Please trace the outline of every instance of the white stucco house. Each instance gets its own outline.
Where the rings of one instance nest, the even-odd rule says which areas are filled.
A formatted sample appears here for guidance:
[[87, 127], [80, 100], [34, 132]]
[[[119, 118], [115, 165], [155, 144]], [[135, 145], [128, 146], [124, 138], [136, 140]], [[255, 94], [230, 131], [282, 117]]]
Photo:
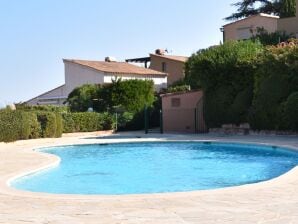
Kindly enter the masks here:
[[58, 87], [40, 95], [31, 99], [26, 102], [29, 105], [40, 105], [44, 104], [57, 105], [63, 105], [69, 94], [73, 89], [80, 86], [84, 84], [106, 84], [111, 83], [113, 79], [120, 78], [123, 80], [135, 79], [148, 80], [153, 80], [155, 87], [156, 91], [158, 91], [162, 88], [167, 88], [167, 73], [157, 71], [133, 65], [126, 62], [119, 62], [107, 60], [105, 61], [75, 60], [73, 59], [63, 59], [65, 67], [65, 84]]

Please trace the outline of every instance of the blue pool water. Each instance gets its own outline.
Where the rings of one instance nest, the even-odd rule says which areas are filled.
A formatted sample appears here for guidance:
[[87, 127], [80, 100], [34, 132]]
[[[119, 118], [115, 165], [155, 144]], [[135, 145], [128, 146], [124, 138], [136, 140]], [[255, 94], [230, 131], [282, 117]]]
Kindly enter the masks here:
[[68, 146], [43, 149], [44, 152], [54, 154], [62, 158], [59, 166], [17, 179], [12, 184], [15, 188], [32, 191], [65, 194], [128, 194], [174, 192], [188, 191], [220, 188], [258, 182], [271, 179], [284, 173], [298, 165], [298, 152], [273, 147], [235, 144], [180, 142], [159, 143], [135, 143], [99, 145]]

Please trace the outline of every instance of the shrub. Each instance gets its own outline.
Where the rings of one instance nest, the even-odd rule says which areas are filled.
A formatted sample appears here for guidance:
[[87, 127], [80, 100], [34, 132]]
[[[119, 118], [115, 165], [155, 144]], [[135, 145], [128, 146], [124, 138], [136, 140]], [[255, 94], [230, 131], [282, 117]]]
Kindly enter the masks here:
[[166, 89], [165, 92], [166, 93], [170, 93], [179, 92], [188, 91], [190, 90], [190, 86], [188, 85], [178, 85], [176, 86], [172, 86]]
[[64, 113], [62, 114], [63, 124], [63, 133], [71, 133], [75, 132], [75, 123], [72, 116], [72, 113]]
[[81, 132], [87, 132], [105, 130], [110, 130], [114, 128], [114, 122], [113, 118], [110, 114], [106, 113], [101, 113], [103, 114], [92, 112], [81, 112], [79, 113], [68, 113], [62, 114], [63, 122], [64, 133]]
[[85, 112], [87, 113], [73, 113], [72, 116], [73, 119], [75, 124], [75, 131], [78, 132], [89, 132], [99, 130], [101, 130], [100, 123], [100, 121], [97, 113]]
[[1, 110], [0, 113], [0, 141], [9, 142], [24, 139], [35, 138], [39, 137], [39, 135], [40, 127], [35, 114], [21, 111]]
[[287, 127], [291, 130], [298, 131], [298, 92], [295, 92], [290, 95], [285, 103], [284, 108], [284, 122], [285, 122]]
[[27, 112], [26, 115], [27, 119], [29, 123], [30, 130], [28, 138], [31, 139], [35, 139], [40, 137], [41, 135], [41, 126], [39, 122], [38, 121], [36, 113], [32, 112]]
[[101, 85], [90, 84], [86, 84], [76, 88], [69, 94], [67, 101], [69, 105], [70, 110], [73, 112], [85, 112], [87, 111], [89, 107], [94, 107], [95, 100], [97, 97], [97, 93], [101, 87], [99, 86]]
[[290, 44], [289, 45], [274, 47], [268, 47], [259, 58], [260, 64], [255, 74], [254, 95], [250, 117], [250, 122], [253, 128], [258, 130], [263, 129], [269, 130], [292, 129], [291, 125], [283, 121], [285, 107], [285, 103], [291, 94], [298, 91], [298, 47]]
[[[263, 48], [261, 44], [250, 41], [240, 41], [238, 42], [226, 42], [225, 44], [198, 51], [196, 54], [192, 55], [186, 64], [185, 69], [186, 76], [185, 79], [188, 84], [193, 88], [202, 88], [205, 94], [204, 99], [204, 115], [206, 123], [210, 127], [218, 127], [225, 123], [234, 122], [238, 123], [246, 121], [250, 105], [249, 100], [252, 95], [252, 88], [248, 88], [253, 85], [254, 79], [254, 75], [257, 65], [258, 54], [262, 52]], [[240, 98], [244, 98], [247, 101], [240, 106]]]
[[40, 123], [41, 127], [41, 137], [48, 138], [54, 138], [56, 135], [57, 126], [56, 117], [55, 113], [51, 112], [37, 112], [37, 118]]
[[68, 110], [69, 110], [67, 106], [63, 106], [45, 105], [34, 105], [20, 104], [16, 104], [16, 109], [18, 110], [25, 111], [29, 111], [33, 112], [37, 111], [52, 112], [61, 113], [68, 112]]
[[63, 130], [63, 122], [62, 115], [59, 113], [55, 113], [56, 119], [56, 126], [55, 137], [58, 138], [62, 136]]
[[112, 115], [108, 113], [104, 113], [100, 114], [101, 125], [104, 131], [105, 130], [110, 130], [114, 129], [114, 120]]

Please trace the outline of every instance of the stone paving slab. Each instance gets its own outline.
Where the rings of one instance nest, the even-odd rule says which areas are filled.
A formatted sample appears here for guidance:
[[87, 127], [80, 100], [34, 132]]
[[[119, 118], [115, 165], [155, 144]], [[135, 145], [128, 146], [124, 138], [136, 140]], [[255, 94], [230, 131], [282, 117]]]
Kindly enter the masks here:
[[147, 135], [137, 132], [112, 135], [99, 136], [95, 133], [69, 135], [59, 139], [43, 139], [23, 141], [8, 144], [0, 143], [0, 223], [14, 224], [25, 223], [42, 223], [46, 224], [59, 223], [121, 224], [186, 224], [198, 223], [202, 224], [223, 223], [229, 223], [244, 224], [248, 223], [269, 224], [298, 224], [298, 167], [275, 179], [260, 183], [222, 189], [179, 193], [132, 195], [112, 196], [60, 195], [28, 192], [12, 189], [7, 184], [8, 180], [15, 177], [59, 162], [59, 158], [53, 155], [33, 151], [34, 148], [60, 145], [148, 141], [169, 141], [190, 140], [236, 142], [245, 142], [284, 146], [298, 150], [298, 136], [234, 136], [212, 135], [159, 135], [155, 134]]

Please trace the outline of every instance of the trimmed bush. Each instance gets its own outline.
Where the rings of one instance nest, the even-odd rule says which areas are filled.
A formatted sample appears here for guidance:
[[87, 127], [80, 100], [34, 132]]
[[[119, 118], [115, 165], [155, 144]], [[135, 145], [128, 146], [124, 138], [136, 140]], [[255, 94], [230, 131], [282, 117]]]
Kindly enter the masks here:
[[107, 113], [103, 113], [101, 114], [100, 115], [101, 124], [104, 131], [105, 130], [110, 130], [114, 129], [114, 123], [113, 116], [111, 114]]
[[17, 110], [26, 111], [34, 112], [38, 111], [51, 112], [61, 113], [65, 113], [69, 111], [69, 108], [67, 106], [63, 106], [45, 105], [34, 105], [20, 104], [16, 104], [16, 108]]
[[110, 130], [114, 128], [114, 121], [112, 115], [111, 115], [107, 113], [101, 113], [103, 114], [92, 112], [82, 112], [80, 113], [68, 113], [62, 114], [63, 122], [64, 133], [83, 132], [88, 132], [104, 130]]
[[58, 138], [62, 136], [63, 130], [63, 122], [62, 115], [59, 113], [55, 113], [56, 119], [56, 126], [55, 137]]
[[35, 139], [40, 137], [41, 135], [41, 126], [39, 122], [38, 121], [36, 113], [30, 112], [28, 112], [23, 114], [26, 114], [26, 120], [28, 120], [29, 124], [30, 130], [28, 138], [31, 139]]
[[1, 110], [0, 113], [0, 142], [9, 142], [19, 140], [23, 140], [31, 138], [37, 138], [39, 137], [40, 127], [35, 114], [22, 111]]
[[72, 133], [76, 131], [75, 128], [75, 123], [72, 116], [72, 113], [64, 113], [62, 114], [63, 124], [63, 133]]
[[102, 130], [102, 128], [100, 116], [98, 113], [90, 112], [87, 112], [83, 113], [72, 113], [72, 119], [74, 120], [75, 126], [75, 131], [78, 132], [90, 132], [100, 130]]
[[40, 123], [41, 127], [41, 137], [46, 138], [52, 138], [56, 137], [56, 132], [57, 128], [56, 117], [55, 113], [51, 112], [37, 112], [37, 118]]
[[[249, 96], [253, 95], [251, 86], [253, 86], [254, 79], [254, 75], [257, 65], [258, 54], [262, 52], [263, 48], [261, 44], [250, 41], [241, 41], [237, 42], [227, 42], [221, 45], [198, 51], [198, 52], [190, 57], [186, 64], [185, 69], [186, 76], [185, 77], [186, 82], [193, 88], [202, 88], [205, 94], [204, 99], [204, 115], [206, 123], [211, 128], [219, 127], [223, 124], [233, 122], [237, 123], [246, 122], [250, 105], [251, 104], [246, 102], [241, 105], [239, 104], [240, 98], [242, 98], [249, 102]], [[243, 90], [250, 91], [244, 93]]]
[[290, 95], [285, 103], [284, 108], [284, 120], [287, 126], [290, 130], [298, 131], [298, 92], [295, 92]]
[[253, 129], [262, 130], [285, 130], [293, 129], [293, 126], [289, 123], [284, 121], [285, 105], [288, 98], [291, 94], [298, 91], [298, 46], [291, 45], [287, 45], [284, 47], [280, 46], [276, 47], [268, 47], [259, 58], [260, 64], [255, 74], [254, 97], [250, 118], [250, 122]]

